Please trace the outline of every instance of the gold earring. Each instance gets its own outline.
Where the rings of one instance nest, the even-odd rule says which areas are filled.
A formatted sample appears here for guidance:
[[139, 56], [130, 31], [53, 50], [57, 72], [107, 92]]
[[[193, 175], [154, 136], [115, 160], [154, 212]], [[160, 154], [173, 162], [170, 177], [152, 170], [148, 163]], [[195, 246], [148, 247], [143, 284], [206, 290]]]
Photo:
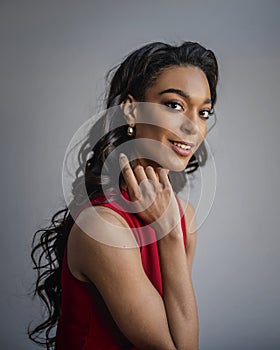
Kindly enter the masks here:
[[133, 137], [135, 133], [135, 131], [133, 127], [134, 126], [128, 126], [127, 131], [127, 135], [131, 137]]

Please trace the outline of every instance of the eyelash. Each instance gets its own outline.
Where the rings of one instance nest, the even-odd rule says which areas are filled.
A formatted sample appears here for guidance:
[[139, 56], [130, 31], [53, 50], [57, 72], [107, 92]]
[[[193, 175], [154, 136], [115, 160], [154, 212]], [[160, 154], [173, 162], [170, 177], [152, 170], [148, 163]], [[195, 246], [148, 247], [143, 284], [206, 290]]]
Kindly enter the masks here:
[[[181, 112], [182, 111], [185, 109], [183, 107], [179, 102], [175, 101], [170, 101], [166, 103], [165, 104], [165, 105], [176, 112], [177, 111]], [[214, 113], [213, 109], [209, 110], [208, 109], [204, 109], [199, 112], [199, 114], [201, 118], [206, 120], [210, 118], [209, 117], [213, 115]], [[179, 110], [176, 109], [171, 107], [171, 105], [176, 105], [180, 106], [181, 109]], [[205, 113], [206, 112], [208, 113], [207, 117], [205, 117], [201, 114]]]
[[[206, 120], [210, 118], [209, 117], [213, 115], [214, 113], [213, 109], [209, 110], [207, 109], [205, 109], [199, 112], [199, 113], [201, 117], [202, 118]], [[206, 112], [208, 113], [207, 117], [202, 116], [201, 113], [203, 113]]]
[[[184, 108], [183, 107], [179, 102], [175, 101], [168, 101], [170, 102], [165, 103], [166, 106], [175, 111], [181, 111], [179, 112], [183, 111]], [[173, 106], [176, 105], [180, 106], [181, 109], [179, 110], [176, 109], [171, 107], [172, 104]]]

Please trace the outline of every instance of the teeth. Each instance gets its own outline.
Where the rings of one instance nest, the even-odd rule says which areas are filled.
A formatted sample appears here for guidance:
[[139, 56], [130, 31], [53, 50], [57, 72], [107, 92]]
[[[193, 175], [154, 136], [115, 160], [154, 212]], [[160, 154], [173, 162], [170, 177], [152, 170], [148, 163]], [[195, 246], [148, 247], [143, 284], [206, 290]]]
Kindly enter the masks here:
[[191, 149], [191, 146], [183, 144], [177, 142], [173, 142], [173, 144], [183, 149], [187, 150], [188, 148], [188, 150]]

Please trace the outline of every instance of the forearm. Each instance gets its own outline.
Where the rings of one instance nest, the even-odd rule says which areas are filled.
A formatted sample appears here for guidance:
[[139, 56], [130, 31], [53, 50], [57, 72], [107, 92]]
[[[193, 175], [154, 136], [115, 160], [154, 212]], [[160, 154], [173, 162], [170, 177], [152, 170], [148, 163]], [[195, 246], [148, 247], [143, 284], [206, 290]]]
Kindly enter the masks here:
[[196, 302], [189, 268], [181, 228], [177, 227], [171, 232], [163, 238], [158, 241], [158, 245], [160, 258], [163, 286], [163, 298], [166, 310], [170, 332], [177, 349], [194, 350], [198, 350], [198, 316]]

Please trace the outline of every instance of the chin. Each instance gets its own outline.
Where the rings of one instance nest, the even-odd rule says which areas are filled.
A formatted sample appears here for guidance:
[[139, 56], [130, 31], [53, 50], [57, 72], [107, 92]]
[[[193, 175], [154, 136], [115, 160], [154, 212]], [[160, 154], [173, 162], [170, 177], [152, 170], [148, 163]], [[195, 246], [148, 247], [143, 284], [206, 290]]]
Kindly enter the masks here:
[[176, 172], [180, 172], [186, 169], [186, 168], [188, 164], [189, 160], [186, 162], [181, 161], [179, 162], [165, 162], [162, 166], [170, 171]]

